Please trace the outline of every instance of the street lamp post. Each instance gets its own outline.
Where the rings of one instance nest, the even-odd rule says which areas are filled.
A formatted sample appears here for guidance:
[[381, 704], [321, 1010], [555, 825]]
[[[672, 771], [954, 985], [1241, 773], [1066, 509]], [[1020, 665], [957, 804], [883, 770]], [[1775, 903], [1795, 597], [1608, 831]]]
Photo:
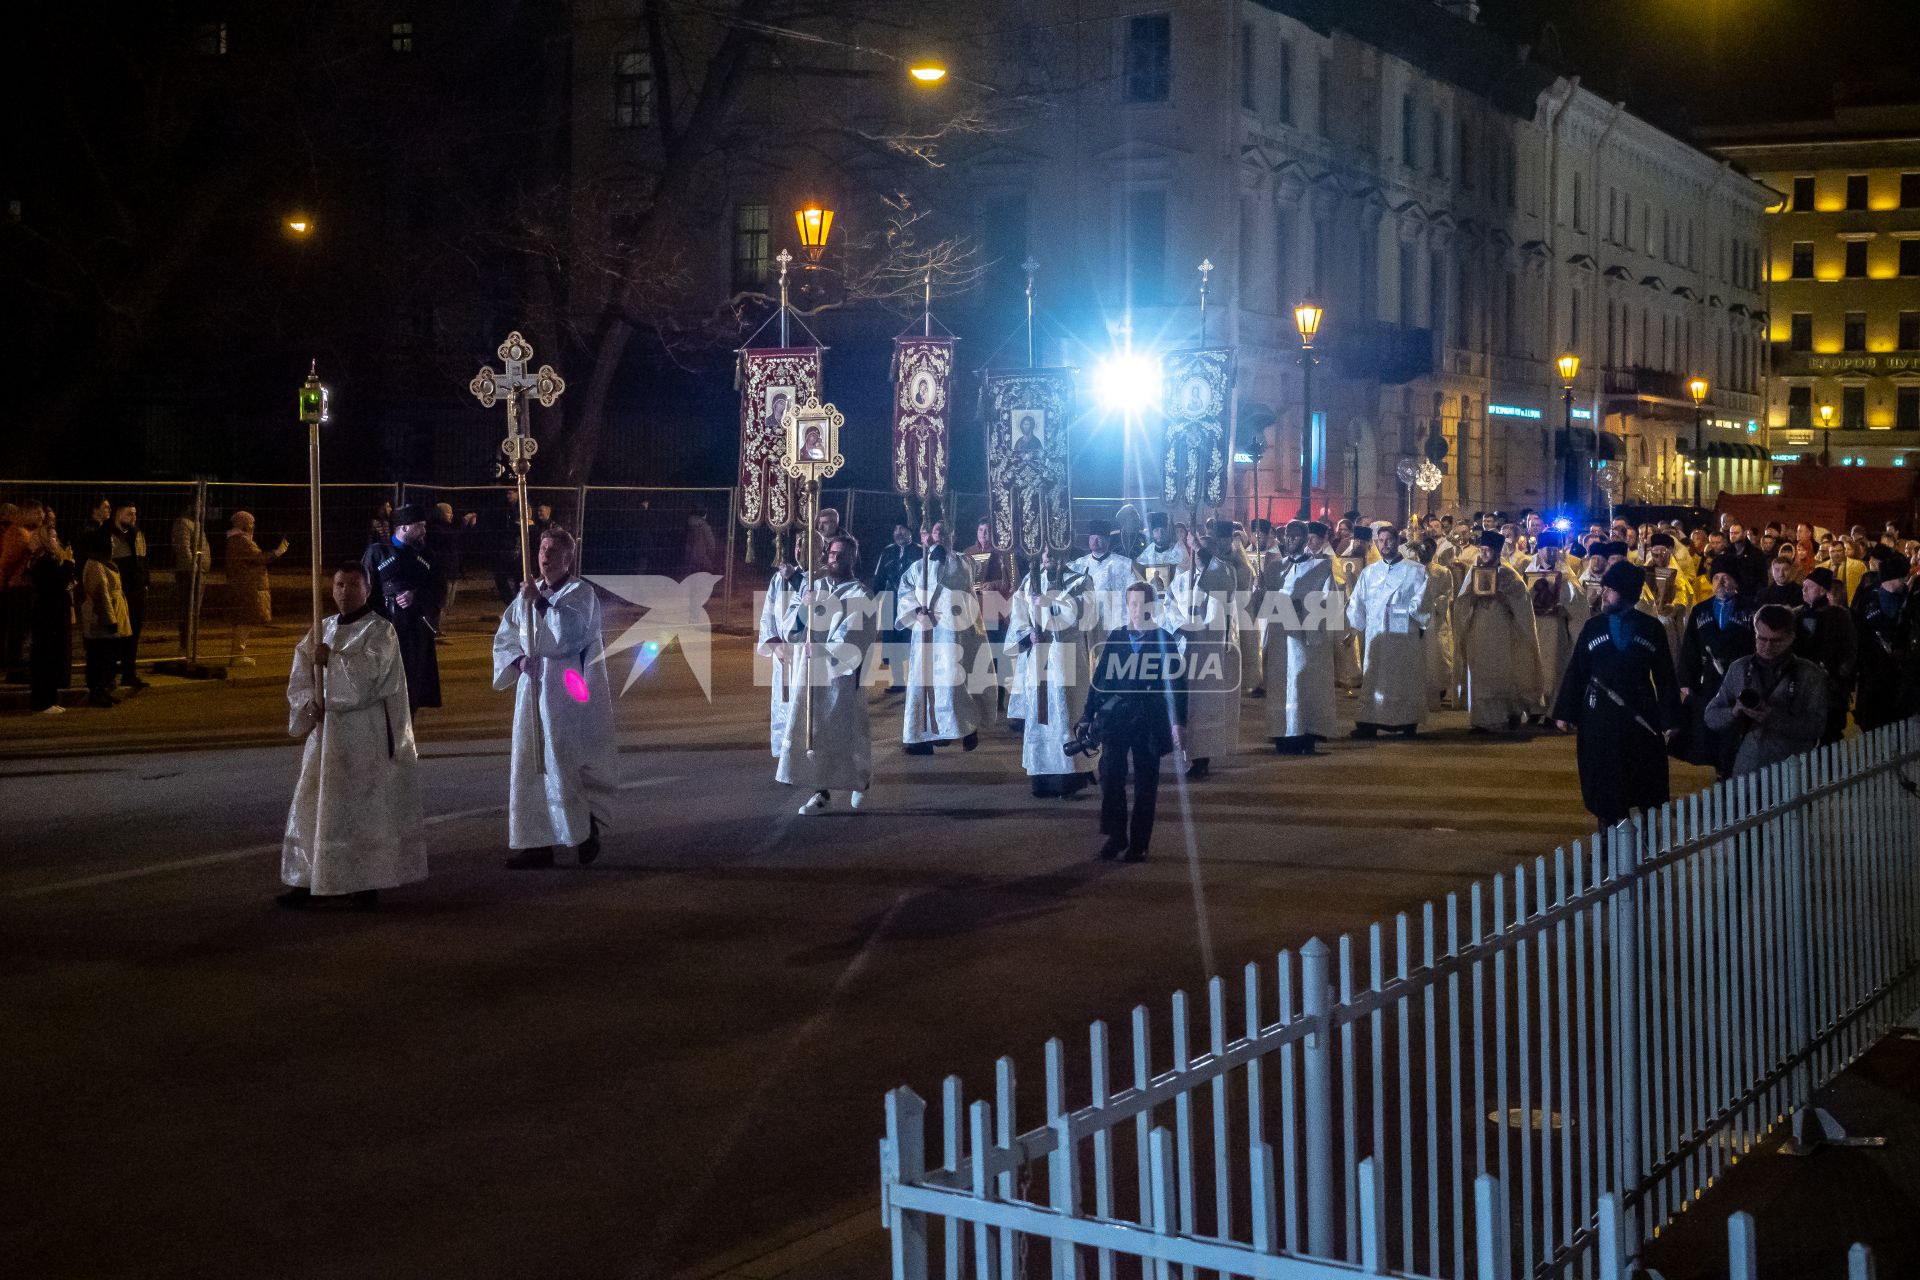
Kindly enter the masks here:
[[1833, 414], [1834, 410], [1831, 403], [1823, 403], [1820, 407], [1820, 414], [1822, 422], [1822, 438], [1821, 463], [1823, 467], [1830, 465], [1830, 446]]
[[1306, 300], [1295, 306], [1294, 315], [1302, 346], [1303, 395], [1303, 413], [1300, 446], [1300, 495], [1296, 517], [1303, 521], [1311, 521], [1311, 490], [1315, 449], [1312, 386], [1312, 370], [1316, 362], [1314, 342], [1324, 316], [1324, 308], [1314, 301]]
[[[1574, 382], [1581, 362], [1577, 355], [1570, 352], [1560, 356], [1556, 362], [1563, 382], [1563, 428], [1568, 469], [1577, 468], [1578, 451], [1572, 423], [1572, 414], [1574, 399]], [[1580, 474], [1577, 469], [1567, 479], [1565, 500], [1569, 505], [1580, 504], [1584, 506], [1585, 486], [1583, 481], [1575, 483], [1574, 478]]]
[[1696, 407], [1694, 430], [1692, 493], [1692, 506], [1697, 509], [1702, 506], [1702, 474], [1705, 458], [1703, 435], [1704, 415], [1704, 403], [1709, 391], [1709, 384], [1705, 379], [1697, 377], [1689, 381], [1688, 388]]

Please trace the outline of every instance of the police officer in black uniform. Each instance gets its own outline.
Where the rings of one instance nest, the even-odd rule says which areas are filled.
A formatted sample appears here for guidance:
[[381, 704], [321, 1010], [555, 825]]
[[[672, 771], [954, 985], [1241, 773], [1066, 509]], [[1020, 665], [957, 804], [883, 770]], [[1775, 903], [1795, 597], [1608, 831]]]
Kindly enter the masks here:
[[372, 607], [393, 624], [399, 640], [400, 654], [406, 675], [409, 711], [441, 705], [433, 620], [440, 615], [443, 580], [426, 551], [426, 508], [409, 503], [395, 510], [390, 538], [367, 547], [362, 560], [369, 582]]
[[1578, 635], [1551, 714], [1562, 729], [1577, 726], [1576, 754], [1584, 804], [1604, 828], [1626, 818], [1634, 809], [1653, 809], [1670, 798], [1666, 747], [1680, 724], [1680, 703], [1665, 629], [1659, 620], [1636, 609], [1644, 583], [1644, 570], [1626, 561], [1611, 566], [1602, 577], [1600, 613], [1588, 620]]

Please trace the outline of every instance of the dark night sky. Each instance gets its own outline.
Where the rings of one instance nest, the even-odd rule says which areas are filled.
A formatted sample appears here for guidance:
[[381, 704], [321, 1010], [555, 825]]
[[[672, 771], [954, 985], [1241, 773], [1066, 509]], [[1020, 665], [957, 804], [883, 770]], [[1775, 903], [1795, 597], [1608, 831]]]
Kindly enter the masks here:
[[1920, 0], [1483, 0], [1482, 23], [1532, 47], [1536, 58], [1583, 76], [1583, 83], [1606, 96], [1626, 99], [1629, 109], [1669, 127], [1825, 116], [1835, 81], [1859, 82], [1888, 77], [1906, 89], [1878, 99], [1920, 100]]

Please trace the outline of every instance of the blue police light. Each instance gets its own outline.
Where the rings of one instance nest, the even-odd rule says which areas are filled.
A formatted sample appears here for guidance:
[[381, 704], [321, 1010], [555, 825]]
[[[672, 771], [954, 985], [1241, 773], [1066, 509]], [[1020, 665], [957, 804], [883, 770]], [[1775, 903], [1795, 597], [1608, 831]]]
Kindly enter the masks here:
[[1563, 516], [1555, 519], [1552, 523], [1552, 527], [1557, 531], [1564, 533], [1571, 531], [1573, 527], [1573, 521], [1567, 517]]

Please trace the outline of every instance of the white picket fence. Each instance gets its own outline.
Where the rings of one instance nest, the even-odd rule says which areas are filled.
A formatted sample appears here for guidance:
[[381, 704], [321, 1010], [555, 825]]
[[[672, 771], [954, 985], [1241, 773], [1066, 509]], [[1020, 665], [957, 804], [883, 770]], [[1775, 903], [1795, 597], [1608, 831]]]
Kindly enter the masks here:
[[1202, 1042], [1186, 992], [1173, 994], [1168, 1039], [1156, 1046], [1147, 1007], [1134, 1009], [1119, 1081], [1108, 1026], [1094, 1022], [1082, 1057], [1054, 1038], [1044, 1046], [1043, 1124], [1021, 1131], [1014, 1060], [999, 1059], [991, 1097], [969, 1098], [958, 1076], [942, 1082], [938, 1155], [929, 1147], [925, 1102], [908, 1087], [887, 1095], [881, 1186], [897, 1278], [919, 1280], [938, 1247], [946, 1280], [1053, 1276], [1180, 1275], [1323, 1278], [1352, 1271], [1420, 1277], [1599, 1275], [1605, 1251], [1630, 1264], [1640, 1245], [1758, 1143], [1817, 1122], [1807, 1099], [1920, 1001], [1920, 803], [1910, 772], [1920, 750], [1920, 719], [1886, 727], [1688, 796], [1410, 915], [1243, 970], [1237, 1001], [1217, 976], [1208, 985]]

